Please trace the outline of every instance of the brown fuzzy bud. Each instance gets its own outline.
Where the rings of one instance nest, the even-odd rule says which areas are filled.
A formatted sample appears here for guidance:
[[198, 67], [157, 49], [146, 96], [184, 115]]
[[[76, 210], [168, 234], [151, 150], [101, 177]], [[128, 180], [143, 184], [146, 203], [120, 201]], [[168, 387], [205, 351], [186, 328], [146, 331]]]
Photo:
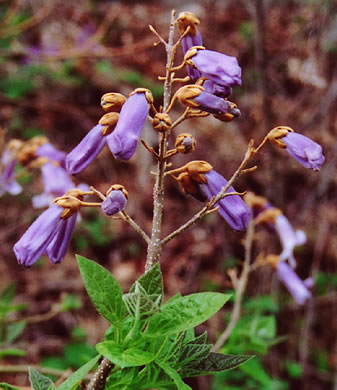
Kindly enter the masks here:
[[85, 192], [79, 189], [75, 188], [68, 191], [61, 197], [55, 199], [54, 202], [55, 203], [59, 206], [64, 208], [65, 209], [61, 216], [62, 219], [66, 219], [68, 218], [79, 211], [81, 207], [81, 202], [83, 199], [84, 194], [85, 196]]
[[235, 103], [231, 102], [228, 102], [231, 104], [231, 108], [227, 111], [229, 112], [216, 114], [213, 115], [215, 118], [224, 122], [228, 122], [232, 121], [232, 120], [240, 117], [241, 116], [241, 112]]
[[168, 131], [171, 127], [172, 123], [172, 121], [170, 117], [167, 113], [156, 113], [153, 119], [152, 124], [153, 127], [156, 131], [160, 132], [164, 132]]
[[177, 21], [180, 34], [183, 34], [187, 27], [190, 27], [190, 31], [189, 33], [193, 36], [195, 36], [197, 32], [196, 26], [201, 23], [200, 22], [196, 15], [191, 12], [184, 12], [180, 13], [178, 18]]
[[286, 148], [286, 144], [282, 141], [282, 138], [286, 136], [289, 132], [293, 132], [295, 131], [291, 128], [287, 126], [279, 126], [274, 128], [267, 134], [267, 136], [268, 140], [274, 144], [276, 146], [284, 149]]
[[198, 50], [205, 50], [205, 47], [201, 46], [193, 46], [187, 51], [184, 57], [184, 60], [186, 64], [195, 68], [195, 66], [192, 60], [191, 59], [197, 54]]
[[103, 135], [107, 135], [111, 133], [115, 128], [117, 124], [119, 117], [119, 113], [115, 112], [108, 112], [102, 116], [98, 123], [104, 126], [102, 133]]
[[195, 150], [196, 142], [196, 141], [192, 135], [188, 133], [183, 133], [178, 135], [176, 139], [175, 146], [179, 153], [187, 154], [192, 152]]
[[126, 198], [127, 200], [128, 198], [128, 192], [123, 185], [117, 184], [112, 185], [107, 191], [106, 194], [107, 197], [112, 191], [120, 190], [118, 191], [122, 191], [122, 192]]
[[277, 208], [273, 207], [267, 209], [258, 215], [256, 219], [256, 224], [263, 223], [270, 223], [275, 224], [276, 220], [277, 217], [283, 214], [281, 210]]
[[200, 191], [200, 187], [199, 186], [190, 176], [187, 172], [181, 172], [176, 179], [179, 183], [181, 187], [184, 192], [191, 195], [197, 199], [198, 200], [203, 202], [203, 201], [207, 200], [207, 197]]
[[102, 96], [101, 101], [101, 105], [104, 111], [109, 112], [120, 112], [121, 109], [126, 100], [126, 97], [119, 93], [107, 93]]
[[37, 158], [36, 153], [36, 151], [39, 147], [48, 142], [48, 138], [43, 136], [36, 136], [38, 137], [34, 137], [27, 141], [22, 143], [17, 152], [16, 155], [17, 160], [24, 166], [26, 166], [32, 162], [33, 160]]
[[176, 92], [176, 96], [179, 101], [183, 104], [189, 106], [187, 107], [196, 108], [200, 106], [197, 102], [193, 101], [193, 99], [199, 96], [205, 89], [200, 85], [187, 85], [182, 87]]
[[203, 173], [207, 173], [214, 168], [209, 163], [205, 161], [196, 160], [190, 162], [185, 165], [185, 169], [193, 180], [200, 184], [204, 184], [208, 182], [203, 174]]
[[150, 90], [145, 88], [137, 88], [128, 95], [131, 96], [136, 93], [144, 92], [147, 100], [150, 105], [154, 105], [153, 104], [154, 101], [153, 96]]
[[267, 205], [268, 201], [265, 197], [259, 196], [249, 191], [244, 196], [244, 200], [247, 205], [251, 208], [256, 207], [259, 209], [265, 209], [266, 205]]

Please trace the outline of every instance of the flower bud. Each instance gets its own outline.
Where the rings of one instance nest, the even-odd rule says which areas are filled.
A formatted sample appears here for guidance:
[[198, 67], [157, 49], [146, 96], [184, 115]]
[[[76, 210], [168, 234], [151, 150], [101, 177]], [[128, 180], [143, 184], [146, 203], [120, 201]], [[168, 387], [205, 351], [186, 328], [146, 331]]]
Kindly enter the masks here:
[[296, 133], [289, 127], [284, 126], [280, 126], [273, 129], [269, 132], [267, 136], [270, 141], [275, 145], [286, 150], [291, 157], [297, 161], [306, 168], [313, 169], [314, 171], [318, 171], [324, 162], [326, 157], [323, 154], [321, 145], [320, 145], [309, 138], [300, 134]]
[[108, 112], [120, 112], [121, 109], [126, 100], [126, 97], [119, 93], [111, 93], [111, 92], [103, 95], [101, 99], [101, 105], [104, 110]]
[[179, 30], [180, 34], [183, 34], [187, 28], [187, 27], [191, 27], [190, 28], [189, 34], [193, 36], [197, 35], [197, 30], [196, 26], [201, 23], [195, 14], [191, 12], [181, 12], [178, 17], [177, 20]]
[[241, 69], [235, 57], [230, 56], [213, 51], [207, 50], [203, 47], [191, 47], [185, 55], [185, 60], [186, 64], [199, 70], [203, 76], [207, 77], [207, 79], [211, 80], [217, 84], [228, 87], [231, 87], [235, 85], [241, 85]]
[[168, 131], [171, 127], [172, 123], [172, 121], [170, 117], [167, 113], [156, 113], [153, 119], [152, 124], [153, 127], [156, 131], [160, 132], [164, 132]]
[[104, 127], [102, 130], [102, 135], [106, 136], [107, 135], [112, 133], [116, 126], [119, 118], [119, 113], [115, 112], [108, 112], [102, 116], [98, 123]]
[[183, 133], [178, 135], [176, 139], [175, 146], [179, 153], [187, 154], [192, 152], [195, 150], [196, 142], [196, 141], [192, 135], [188, 133]]
[[102, 202], [101, 206], [102, 210], [106, 215], [110, 216], [114, 215], [123, 210], [127, 202], [128, 197], [128, 193], [123, 185], [112, 185], [105, 195], [107, 195], [106, 199]]

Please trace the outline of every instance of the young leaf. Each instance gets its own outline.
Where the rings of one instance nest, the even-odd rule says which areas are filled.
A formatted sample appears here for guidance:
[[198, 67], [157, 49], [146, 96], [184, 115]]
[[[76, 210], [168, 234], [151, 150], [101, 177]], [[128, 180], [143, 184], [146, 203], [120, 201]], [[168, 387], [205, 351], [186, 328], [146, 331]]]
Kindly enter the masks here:
[[7, 327], [6, 342], [9, 343], [13, 342], [23, 331], [26, 326], [26, 322], [24, 321], [21, 321], [11, 324]]
[[3, 390], [22, 390], [14, 386], [10, 385], [6, 383], [0, 383], [0, 389]]
[[123, 346], [113, 341], [104, 341], [96, 345], [97, 351], [116, 365], [122, 368], [138, 366], [144, 365], [154, 360], [155, 355], [138, 348], [134, 347], [130, 347], [125, 349]]
[[95, 366], [98, 361], [100, 357], [100, 355], [98, 355], [92, 359], [85, 364], [76, 371], [69, 377], [60, 385], [57, 388], [57, 390], [68, 390], [72, 388], [81, 381], [88, 372]]
[[139, 310], [139, 313], [142, 318], [151, 316], [161, 311], [160, 310], [159, 306], [154, 303], [146, 293], [138, 292], [131, 293], [124, 294], [122, 298], [130, 314], [135, 317], [136, 315], [136, 311]]
[[126, 308], [122, 299], [122, 291], [118, 283], [115, 279], [106, 269], [94, 262], [81, 256], [77, 256], [81, 274], [87, 291], [98, 312], [112, 324], [120, 328], [122, 320], [126, 313]]
[[192, 390], [191, 387], [190, 387], [184, 383], [181, 377], [177, 372], [176, 370], [175, 370], [166, 363], [160, 361], [156, 361], [156, 364], [170, 377], [171, 377], [177, 387], [178, 390]]
[[180, 356], [178, 364], [179, 367], [183, 367], [186, 368], [186, 366], [194, 365], [201, 361], [206, 359], [208, 356], [212, 347], [212, 344], [195, 344], [189, 343], [185, 345], [183, 345]]
[[8, 348], [4, 349], [0, 349], [0, 359], [1, 359], [5, 356], [24, 356], [28, 353], [25, 351], [20, 349], [14, 348]]
[[216, 353], [211, 352], [208, 357], [195, 365], [191, 365], [187, 368], [182, 371], [182, 377], [191, 377], [205, 375], [209, 375], [213, 374], [217, 372], [223, 371], [235, 368], [242, 364], [254, 356], [240, 355], [227, 355]]
[[226, 302], [229, 298], [229, 295], [218, 293], [204, 292], [206, 293], [199, 293], [177, 298], [172, 301], [165, 304], [161, 307], [161, 313], [155, 315], [150, 318], [145, 334], [149, 337], [156, 337], [163, 334], [168, 335], [184, 331], [194, 327], [204, 322], [218, 311]]
[[[137, 281], [140, 285], [144, 288], [148, 295], [157, 294], [163, 296], [163, 284], [162, 275], [159, 262], [157, 262], [151, 269], [140, 277]], [[135, 292], [136, 283], [134, 283], [131, 287], [129, 293], [131, 293]]]
[[55, 387], [52, 381], [47, 377], [41, 374], [37, 371], [31, 367], [29, 367], [29, 378], [31, 386], [33, 390], [46, 390], [55, 389]]

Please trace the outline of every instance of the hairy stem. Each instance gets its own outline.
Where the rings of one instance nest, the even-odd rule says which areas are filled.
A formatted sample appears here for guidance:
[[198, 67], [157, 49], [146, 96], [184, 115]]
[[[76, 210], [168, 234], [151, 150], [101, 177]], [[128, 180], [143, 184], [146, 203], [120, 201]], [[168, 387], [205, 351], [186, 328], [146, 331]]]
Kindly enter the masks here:
[[[166, 132], [161, 134], [157, 167], [156, 180], [153, 193], [154, 204], [153, 209], [152, 233], [150, 242], [148, 246], [147, 258], [145, 267], [145, 271], [147, 271], [153, 266], [155, 262], [159, 261], [161, 253], [161, 243], [160, 239], [164, 200], [164, 179], [166, 167], [166, 155], [168, 146], [167, 145], [168, 132]], [[172, 68], [175, 51], [175, 47], [173, 43], [175, 19], [174, 20], [175, 11], [172, 11], [168, 42], [165, 47], [166, 47], [167, 55], [166, 74], [164, 86], [163, 111], [166, 112], [170, 104], [172, 83]]]
[[97, 370], [92, 378], [86, 388], [86, 390], [104, 390], [107, 378], [113, 367], [113, 365], [108, 359], [104, 358], [101, 362]]
[[241, 311], [241, 306], [243, 297], [246, 287], [250, 270], [251, 256], [251, 252], [253, 240], [254, 232], [254, 222], [252, 218], [248, 225], [247, 229], [247, 233], [245, 243], [245, 258], [241, 275], [239, 279], [237, 280], [235, 289], [236, 293], [235, 303], [233, 308], [230, 322], [213, 347], [211, 352], [216, 352], [220, 350], [220, 349], [227, 340], [238, 321], [240, 317]]

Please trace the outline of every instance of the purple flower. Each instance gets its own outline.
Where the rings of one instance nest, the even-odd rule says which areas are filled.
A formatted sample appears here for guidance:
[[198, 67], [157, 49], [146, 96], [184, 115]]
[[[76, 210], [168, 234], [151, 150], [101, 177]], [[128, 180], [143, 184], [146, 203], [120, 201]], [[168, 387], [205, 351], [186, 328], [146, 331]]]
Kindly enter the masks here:
[[[197, 46], [202, 46], [202, 38], [200, 33], [197, 28], [197, 25], [200, 23], [198, 19], [193, 13], [189, 12], [181, 12], [177, 20], [179, 29], [182, 35], [189, 26], [191, 30], [185, 35], [181, 42], [184, 54], [192, 47]], [[192, 81], [196, 81], [197, 79], [201, 77], [201, 73], [196, 69], [192, 68], [194, 67], [187, 66], [187, 70], [190, 77]]]
[[[0, 179], [0, 196], [7, 192], [12, 195], [16, 195], [20, 194], [21, 191], [22, 193], [22, 188], [19, 183], [15, 180], [16, 175], [15, 174], [15, 170], [17, 162], [15, 159], [10, 160], [10, 159], [6, 162], [6, 158], [2, 159], [3, 163], [3, 170]], [[4, 155], [5, 154], [7, 154], [5, 149]]]
[[98, 124], [88, 132], [88, 133], [76, 147], [67, 155], [66, 160], [66, 168], [69, 174], [78, 174], [88, 166], [97, 156], [101, 152], [104, 147], [106, 143], [106, 138], [102, 132], [105, 126]]
[[195, 97], [194, 100], [198, 105], [198, 109], [214, 114], [220, 114], [227, 113], [231, 107], [231, 105], [229, 101], [223, 99], [209, 93], [205, 92], [201, 92], [199, 96]]
[[48, 246], [64, 221], [60, 218], [65, 208], [60, 207], [55, 204], [42, 213], [26, 231], [20, 239], [14, 246], [14, 252], [19, 263], [25, 267], [29, 267], [39, 259], [41, 255], [45, 252]]
[[182, 87], [176, 92], [176, 96], [181, 103], [186, 105], [192, 108], [195, 108], [207, 112], [218, 115], [227, 113], [232, 107], [232, 103], [228, 101], [207, 92], [205, 92], [203, 87], [199, 85], [189, 85]]
[[38, 157], [47, 157], [49, 160], [57, 162], [64, 168], [65, 167], [65, 163], [66, 153], [55, 148], [51, 143], [47, 142], [40, 146], [39, 146], [35, 152]]
[[125, 206], [127, 201], [127, 197], [124, 192], [126, 191], [124, 190], [125, 191], [118, 189], [114, 189], [109, 192], [108, 193], [106, 199], [102, 202], [101, 206], [102, 210], [106, 215], [110, 216], [114, 215], [123, 210]]
[[317, 143], [307, 137], [297, 133], [289, 131], [281, 140], [286, 145], [286, 149], [290, 156], [300, 163], [302, 165], [307, 168], [313, 169], [314, 171], [318, 171], [324, 162], [325, 158], [322, 152], [322, 147]]
[[[220, 200], [215, 206], [220, 206], [218, 211], [220, 214], [234, 230], [239, 231], [245, 230], [248, 224], [251, 214], [250, 210], [239, 195], [231, 195]], [[204, 174], [207, 181], [205, 184], [200, 184], [201, 190], [207, 195], [208, 199], [210, 199], [219, 194], [223, 187], [227, 185], [227, 180], [214, 170], [210, 170], [210, 171]], [[236, 192], [234, 188], [230, 187], [227, 191], [227, 193], [232, 192]]]
[[41, 169], [43, 182], [44, 186], [44, 190], [42, 194], [34, 196], [32, 199], [34, 209], [35, 208], [40, 208], [45, 207], [50, 205], [55, 197], [61, 196], [70, 189], [75, 187], [67, 172], [60, 166], [55, 165], [51, 162], [48, 162], [43, 165]]
[[213, 95], [223, 98], [228, 98], [231, 94], [233, 89], [227, 86], [217, 84], [211, 80], [206, 80], [203, 84], [202, 86], [204, 87], [205, 91]]
[[241, 69], [235, 57], [230, 56], [210, 50], [199, 49], [194, 47], [192, 48], [186, 53], [185, 58], [187, 65], [193, 66], [201, 72], [203, 76], [207, 77], [210, 80], [219, 85], [230, 87], [237, 85], [241, 85]]
[[300, 230], [294, 230], [288, 220], [285, 216], [281, 214], [276, 217], [275, 222], [275, 229], [279, 236], [281, 242], [282, 248], [282, 252], [280, 255], [280, 259], [284, 261], [284, 260], [288, 260], [291, 267], [294, 268], [296, 267], [296, 262], [293, 253], [295, 247], [304, 244], [306, 241], [306, 235], [304, 231]]
[[107, 143], [113, 155], [117, 159], [128, 160], [132, 157], [136, 150], [138, 141], [146, 120], [149, 111], [149, 107], [147, 95], [147, 90], [138, 91], [136, 90], [126, 101], [123, 106], [116, 126], [113, 132], [106, 137]]
[[277, 275], [280, 280], [285, 286], [298, 304], [303, 305], [307, 300], [311, 298], [311, 293], [303, 282], [289, 265], [283, 261], [278, 261], [276, 268]]
[[61, 223], [58, 228], [52, 240], [47, 247], [45, 251], [46, 254], [52, 262], [54, 264], [60, 263], [63, 259], [69, 246], [73, 231], [74, 231], [75, 225], [79, 214], [75, 213], [67, 219], [61, 220]]

